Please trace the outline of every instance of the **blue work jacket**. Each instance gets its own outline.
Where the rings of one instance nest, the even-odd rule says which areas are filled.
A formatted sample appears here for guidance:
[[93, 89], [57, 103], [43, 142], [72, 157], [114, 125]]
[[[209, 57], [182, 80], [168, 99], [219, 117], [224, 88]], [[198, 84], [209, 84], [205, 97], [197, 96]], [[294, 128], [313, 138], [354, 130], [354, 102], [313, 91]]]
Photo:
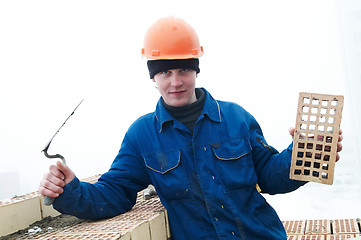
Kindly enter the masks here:
[[228, 240], [234, 239], [255, 240], [286, 239], [285, 230], [275, 211], [266, 201], [256, 188], [257, 183], [264, 193], [275, 194], [293, 191], [305, 183], [289, 179], [291, 152], [291, 145], [280, 153], [266, 143], [260, 127], [254, 118], [240, 106], [234, 103], [215, 100], [204, 88], [206, 94], [204, 106], [192, 133], [169, 113], [159, 100], [155, 112], [140, 117], [133, 123], [125, 135], [120, 149], [109, 171], [102, 175], [97, 183], [93, 184], [81, 182], [76, 178], [65, 187], [63, 193], [54, 201], [54, 208], [61, 212], [86, 219], [100, 219], [115, 216], [130, 210], [135, 203], [137, 192], [153, 183], [162, 203], [168, 212], [172, 238], [176, 240], [198, 239], [205, 240], [221, 239]]

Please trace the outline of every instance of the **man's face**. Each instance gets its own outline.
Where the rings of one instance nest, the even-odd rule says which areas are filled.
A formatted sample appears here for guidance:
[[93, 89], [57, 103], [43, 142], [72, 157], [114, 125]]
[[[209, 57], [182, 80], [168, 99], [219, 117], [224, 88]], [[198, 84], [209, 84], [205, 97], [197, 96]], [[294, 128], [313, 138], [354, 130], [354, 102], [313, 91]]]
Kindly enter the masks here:
[[181, 107], [192, 103], [196, 101], [195, 89], [196, 75], [196, 71], [189, 69], [172, 69], [163, 72], [157, 73], [152, 80], [156, 83], [158, 89], [163, 99], [167, 105], [177, 107]]

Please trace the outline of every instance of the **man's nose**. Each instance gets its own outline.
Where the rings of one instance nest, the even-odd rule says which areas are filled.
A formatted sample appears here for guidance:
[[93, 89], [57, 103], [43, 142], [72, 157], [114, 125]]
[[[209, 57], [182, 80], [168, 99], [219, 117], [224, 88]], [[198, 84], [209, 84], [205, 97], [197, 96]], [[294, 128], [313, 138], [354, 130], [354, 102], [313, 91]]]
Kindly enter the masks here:
[[171, 81], [171, 85], [174, 87], [178, 87], [182, 85], [183, 83], [178, 73], [176, 71], [172, 76]]

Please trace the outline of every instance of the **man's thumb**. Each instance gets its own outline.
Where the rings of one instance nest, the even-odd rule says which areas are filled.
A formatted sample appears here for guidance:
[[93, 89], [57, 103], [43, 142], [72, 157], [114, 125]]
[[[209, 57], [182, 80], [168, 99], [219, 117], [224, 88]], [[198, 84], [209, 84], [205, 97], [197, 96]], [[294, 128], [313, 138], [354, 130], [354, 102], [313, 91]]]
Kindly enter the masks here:
[[71, 181], [72, 179], [74, 174], [70, 168], [65, 164], [64, 164], [59, 161], [57, 161], [56, 165], [58, 168], [63, 174], [65, 178], [65, 179], [69, 179], [69, 177]]
[[294, 127], [290, 127], [289, 130], [289, 134], [293, 137], [294, 137], [295, 129]]

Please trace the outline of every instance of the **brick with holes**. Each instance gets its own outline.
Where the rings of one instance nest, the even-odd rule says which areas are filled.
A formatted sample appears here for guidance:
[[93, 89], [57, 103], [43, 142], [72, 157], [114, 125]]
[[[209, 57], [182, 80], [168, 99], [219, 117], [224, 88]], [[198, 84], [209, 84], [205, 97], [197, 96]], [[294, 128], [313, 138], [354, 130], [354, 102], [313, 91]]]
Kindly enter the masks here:
[[295, 130], [293, 142], [293, 148], [290, 175], [290, 179], [316, 182], [329, 185], [333, 184], [334, 170], [337, 153], [337, 145], [340, 128], [344, 98], [342, 95], [331, 95], [300, 92], [299, 98]]

